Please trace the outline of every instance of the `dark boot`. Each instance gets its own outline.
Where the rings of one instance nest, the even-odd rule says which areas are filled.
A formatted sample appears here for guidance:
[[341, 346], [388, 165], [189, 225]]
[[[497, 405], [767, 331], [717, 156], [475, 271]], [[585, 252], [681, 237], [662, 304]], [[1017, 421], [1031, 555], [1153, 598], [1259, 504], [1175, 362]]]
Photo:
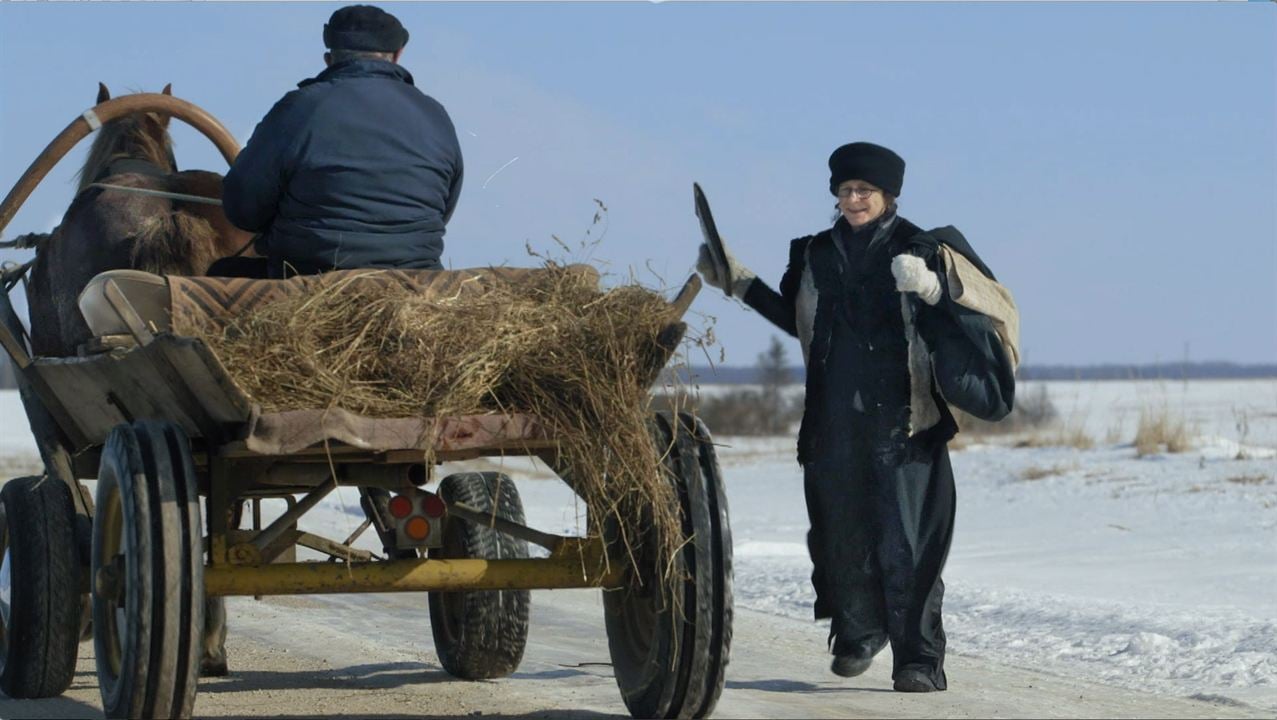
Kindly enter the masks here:
[[850, 654], [845, 655], [836, 655], [831, 664], [831, 671], [838, 676], [849, 678], [859, 676], [868, 670], [872, 663], [872, 657], [860, 657]]
[[874, 643], [854, 643], [835, 640], [833, 647], [834, 658], [831, 664], [831, 670], [834, 674], [847, 678], [859, 676], [868, 670], [872, 663], [873, 657], [881, 650], [885, 643], [881, 641]]
[[934, 678], [931, 668], [919, 665], [906, 665], [895, 674], [894, 681], [894, 690], [902, 692], [919, 693], [940, 691], [944, 688], [939, 687]]

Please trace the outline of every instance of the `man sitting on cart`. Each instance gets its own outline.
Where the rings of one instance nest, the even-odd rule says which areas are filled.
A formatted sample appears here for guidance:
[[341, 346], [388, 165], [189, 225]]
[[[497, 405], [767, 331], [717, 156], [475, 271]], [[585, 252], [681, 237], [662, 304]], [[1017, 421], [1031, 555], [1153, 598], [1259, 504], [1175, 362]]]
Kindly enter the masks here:
[[[323, 30], [326, 70], [285, 95], [260, 122], [224, 179], [223, 202], [227, 218], [239, 228], [258, 234], [254, 247], [263, 258], [230, 257], [218, 261], [207, 271], [210, 276], [277, 278], [355, 268], [440, 269], [445, 227], [456, 206], [463, 179], [462, 154], [452, 121], [442, 105], [416, 88], [411, 74], [398, 63], [410, 35], [395, 16], [370, 5], [352, 5], [336, 10]], [[387, 519], [388, 491], [371, 488], [361, 492], [361, 503], [381, 535], [388, 554], [397, 555]]]
[[265, 259], [223, 258], [207, 274], [280, 278], [288, 276], [355, 268], [441, 269], [444, 229], [455, 208], [463, 180], [462, 154], [453, 124], [443, 105], [414, 87], [412, 75], [398, 63], [409, 35], [398, 19], [374, 6], [354, 5], [336, 10], [324, 28], [326, 70], [285, 95], [260, 122], [225, 178], [223, 196], [225, 215], [238, 227], [258, 234], [254, 247]]

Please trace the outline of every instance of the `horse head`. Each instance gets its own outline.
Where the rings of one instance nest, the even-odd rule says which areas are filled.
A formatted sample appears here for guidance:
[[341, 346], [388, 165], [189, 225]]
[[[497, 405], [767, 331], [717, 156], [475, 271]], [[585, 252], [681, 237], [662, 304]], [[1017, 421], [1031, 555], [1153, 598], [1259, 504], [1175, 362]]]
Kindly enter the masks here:
[[[125, 172], [139, 172], [143, 174], [166, 175], [177, 171], [177, 166], [168, 129], [171, 116], [154, 112], [139, 112], [103, 124], [92, 144], [79, 174], [78, 192], [108, 176]], [[109, 89], [100, 81], [96, 104], [106, 103], [111, 97]], [[161, 93], [171, 95], [171, 84], [167, 84]]]
[[[108, 269], [133, 268], [161, 275], [197, 275], [205, 273], [214, 260], [244, 252], [253, 235], [234, 227], [226, 218], [219, 203], [203, 201], [220, 199], [222, 175], [202, 170], [177, 171], [168, 130], [170, 114], [142, 110], [101, 124], [80, 173], [79, 189], [56, 231], [40, 241], [28, 288], [32, 346], [38, 356], [72, 356], [92, 335], [79, 312], [76, 298], [93, 277]], [[104, 84], [98, 84], [98, 106], [112, 98]], [[171, 96], [171, 84], [162, 90]]]

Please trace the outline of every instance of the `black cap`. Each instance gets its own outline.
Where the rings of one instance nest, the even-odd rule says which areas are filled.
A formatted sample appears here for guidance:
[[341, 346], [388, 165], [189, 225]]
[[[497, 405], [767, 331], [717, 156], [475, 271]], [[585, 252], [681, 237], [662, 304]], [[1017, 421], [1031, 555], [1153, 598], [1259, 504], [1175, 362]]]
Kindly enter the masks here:
[[408, 41], [408, 32], [396, 17], [376, 7], [368, 5], [353, 5], [340, 8], [333, 13], [323, 31], [324, 46], [333, 50], [346, 50], [393, 53], [402, 49]]
[[856, 142], [841, 146], [832, 153], [829, 159], [831, 193], [837, 195], [839, 185], [849, 180], [857, 179], [870, 183], [894, 197], [900, 197], [905, 167], [905, 162], [899, 155], [887, 148], [869, 142]]

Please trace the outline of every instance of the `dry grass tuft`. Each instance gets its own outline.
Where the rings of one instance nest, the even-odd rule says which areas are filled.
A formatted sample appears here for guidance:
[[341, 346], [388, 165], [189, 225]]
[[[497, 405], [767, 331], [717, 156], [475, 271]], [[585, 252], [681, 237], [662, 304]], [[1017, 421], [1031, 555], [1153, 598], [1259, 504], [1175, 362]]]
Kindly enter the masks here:
[[1105, 438], [1105, 443], [1109, 445], [1116, 445], [1121, 443], [1123, 435], [1122, 430], [1125, 418], [1125, 410], [1118, 410], [1114, 419], [1106, 431]]
[[1084, 423], [1078, 422], [1049, 430], [1036, 432], [1023, 437], [1015, 442], [1014, 447], [1021, 448], [1054, 447], [1070, 447], [1082, 450], [1092, 449], [1095, 444], [1094, 438], [1086, 432]]
[[1238, 476], [1228, 477], [1226, 482], [1242, 485], [1257, 485], [1266, 483], [1271, 481], [1270, 477], [1264, 474], [1244, 474]]
[[1075, 425], [1067, 426], [1059, 432], [1057, 444], [1077, 449], [1086, 450], [1092, 449], [1095, 445], [1095, 441], [1093, 437], [1087, 433], [1083, 424], [1080, 423]]
[[494, 413], [525, 413], [535, 416], [560, 443], [559, 471], [585, 500], [592, 536], [616, 526], [626, 551], [637, 549], [648, 526], [653, 528], [659, 547], [641, 555], [658, 564], [655, 577], [664, 578], [681, 536], [678, 502], [649, 430], [648, 387], [666, 356], [656, 348], [658, 335], [678, 319], [662, 296], [637, 285], [626, 285], [604, 292], [597, 288], [597, 277], [547, 262], [544, 272], [528, 274], [526, 282], [496, 282], [488, 291], [431, 299], [396, 286], [358, 281], [364, 273], [311, 294], [286, 297], [219, 326], [208, 322], [196, 334], [212, 347], [242, 389], [267, 411], [338, 408], [373, 417], [439, 417]]
[[953, 412], [962, 434], [966, 434], [971, 441], [1002, 435], [1014, 436], [1013, 447], [1071, 447], [1084, 450], [1094, 448], [1095, 441], [1086, 430], [1085, 413], [1074, 410], [1062, 418], [1044, 384], [1026, 385], [1026, 391], [1017, 396], [1012, 413], [1002, 421], [995, 423], [983, 421], [959, 411]]
[[1070, 468], [1059, 465], [1053, 465], [1048, 467], [1040, 466], [1032, 466], [1023, 470], [1020, 474], [1021, 479], [1027, 481], [1032, 481], [1039, 480], [1054, 476], [1060, 475], [1070, 470]]
[[1167, 453], [1180, 453], [1191, 449], [1191, 441], [1188, 425], [1183, 418], [1170, 412], [1166, 405], [1156, 408], [1143, 408], [1140, 413], [1134, 443], [1138, 458], [1161, 452], [1164, 447]]

